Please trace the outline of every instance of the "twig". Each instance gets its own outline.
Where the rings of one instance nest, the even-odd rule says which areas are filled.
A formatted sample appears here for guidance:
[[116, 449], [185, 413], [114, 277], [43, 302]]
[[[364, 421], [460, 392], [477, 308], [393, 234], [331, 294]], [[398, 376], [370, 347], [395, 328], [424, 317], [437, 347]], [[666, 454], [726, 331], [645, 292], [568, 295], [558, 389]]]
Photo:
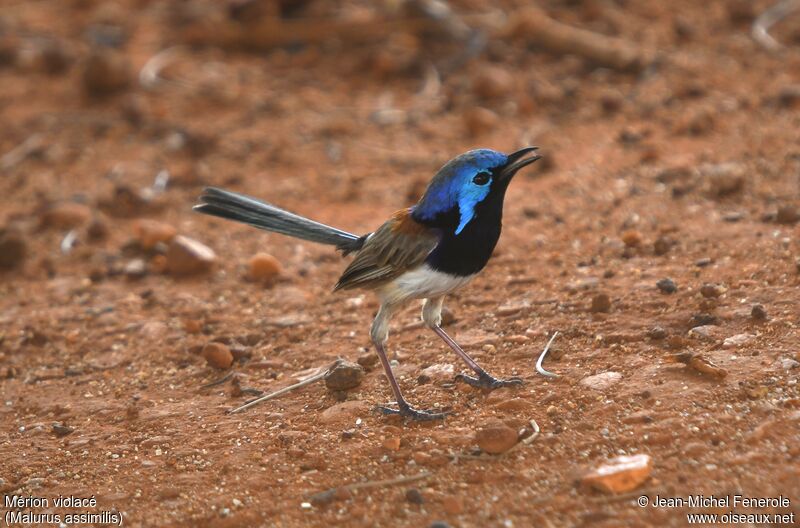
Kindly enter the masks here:
[[78, 231], [73, 229], [66, 234], [62, 241], [60, 245], [60, 249], [63, 254], [67, 254], [70, 253], [78, 239]]
[[603, 66], [624, 71], [641, 71], [653, 62], [651, 57], [640, 49], [638, 44], [575, 27], [559, 22], [551, 18], [541, 9], [534, 7], [529, 7], [512, 14], [509, 18], [510, 22], [508, 32], [553, 53], [560, 54], [575, 54]]
[[555, 331], [541, 353], [536, 363], [536, 371], [540, 374], [547, 377], [554, 378], [559, 377], [559, 375], [548, 371], [543, 368], [542, 364], [546, 355], [549, 350], [551, 345], [558, 334], [558, 331]]
[[332, 488], [314, 494], [309, 497], [312, 503], [323, 504], [332, 501], [340, 491], [350, 491], [360, 489], [366, 489], [390, 486], [414, 482], [432, 477], [432, 472], [424, 472], [416, 475], [375, 481], [360, 482]]
[[232, 377], [235, 373], [235, 371], [230, 371], [222, 377], [217, 380], [208, 383], [201, 386], [200, 389], [202, 390], [220, 385], [224, 383]]
[[752, 37], [756, 42], [769, 51], [774, 52], [780, 50], [784, 46], [769, 34], [769, 29], [774, 25], [795, 11], [800, 10], [800, 0], [782, 0], [765, 11], [755, 19], [752, 26], [751, 33]]
[[329, 369], [324, 370], [297, 383], [250, 401], [239, 407], [228, 411], [228, 414], [234, 414], [245, 410], [259, 403], [278, 397], [291, 391], [311, 384], [323, 378], [327, 373]]
[[33, 134], [19, 145], [0, 157], [0, 169], [4, 170], [8, 170], [24, 160], [32, 154], [41, 149], [44, 143], [41, 134]]
[[178, 52], [183, 50], [183, 46], [173, 46], [158, 52], [146, 61], [139, 74], [139, 83], [146, 89], [155, 89], [158, 85], [167, 80], [160, 76], [161, 71], [173, 61]]

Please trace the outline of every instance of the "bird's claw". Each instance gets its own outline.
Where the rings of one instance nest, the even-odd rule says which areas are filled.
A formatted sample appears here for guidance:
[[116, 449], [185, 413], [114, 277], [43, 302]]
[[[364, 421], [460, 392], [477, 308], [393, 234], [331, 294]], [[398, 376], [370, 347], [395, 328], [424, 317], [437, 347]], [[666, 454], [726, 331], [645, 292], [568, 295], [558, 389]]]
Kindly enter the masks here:
[[474, 387], [492, 390], [504, 387], [515, 386], [519, 386], [523, 384], [523, 379], [516, 377], [514, 377], [503, 380], [497, 379], [486, 373], [482, 373], [480, 376], [475, 377], [464, 374], [459, 374], [455, 377], [457, 381], [462, 381]]
[[405, 402], [401, 402], [396, 409], [386, 406], [377, 406], [376, 410], [382, 414], [387, 415], [397, 415], [417, 421], [427, 421], [440, 420], [446, 417], [447, 413], [438, 413], [422, 410], [415, 409], [406, 403]]

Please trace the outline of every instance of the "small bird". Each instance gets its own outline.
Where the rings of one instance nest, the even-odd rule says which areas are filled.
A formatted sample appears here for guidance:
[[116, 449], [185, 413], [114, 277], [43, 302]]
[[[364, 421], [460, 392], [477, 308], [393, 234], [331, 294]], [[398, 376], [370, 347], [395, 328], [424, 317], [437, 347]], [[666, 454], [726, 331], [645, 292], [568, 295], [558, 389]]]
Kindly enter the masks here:
[[319, 223], [248, 196], [216, 188], [206, 188], [195, 211], [251, 225], [257, 228], [335, 247], [345, 255], [355, 255], [335, 285], [334, 291], [360, 288], [377, 292], [380, 307], [371, 327], [370, 335], [396, 400], [397, 408], [386, 406], [377, 407], [383, 414], [394, 414], [416, 420], [442, 419], [447, 414], [415, 409], [404, 399], [386, 354], [390, 318], [403, 304], [412, 299], [423, 299], [422, 320], [475, 372], [474, 376], [459, 374], [457, 379], [476, 387], [489, 389], [522, 384], [519, 378], [497, 379], [480, 367], [440, 326], [444, 296], [462, 287], [484, 268], [490, 258], [501, 233], [503, 202], [509, 183], [519, 170], [542, 157], [535, 154], [537, 147], [527, 147], [507, 155], [491, 149], [471, 150], [447, 162], [434, 176], [421, 199], [413, 206], [400, 210], [373, 232], [360, 236]]

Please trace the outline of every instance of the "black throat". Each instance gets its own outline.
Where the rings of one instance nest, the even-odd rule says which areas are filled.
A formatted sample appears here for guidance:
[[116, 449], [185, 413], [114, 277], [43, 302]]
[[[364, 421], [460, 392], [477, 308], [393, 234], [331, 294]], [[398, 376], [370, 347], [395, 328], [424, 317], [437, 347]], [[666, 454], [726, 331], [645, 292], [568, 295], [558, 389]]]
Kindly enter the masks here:
[[457, 276], [468, 276], [479, 272], [484, 268], [491, 256], [501, 233], [502, 221], [502, 212], [505, 189], [498, 189], [481, 202], [476, 205], [474, 216], [457, 236], [455, 232], [460, 220], [460, 212], [457, 206], [452, 210], [440, 214], [430, 220], [416, 220], [440, 232], [441, 239], [437, 246], [428, 256], [425, 262], [434, 270]]

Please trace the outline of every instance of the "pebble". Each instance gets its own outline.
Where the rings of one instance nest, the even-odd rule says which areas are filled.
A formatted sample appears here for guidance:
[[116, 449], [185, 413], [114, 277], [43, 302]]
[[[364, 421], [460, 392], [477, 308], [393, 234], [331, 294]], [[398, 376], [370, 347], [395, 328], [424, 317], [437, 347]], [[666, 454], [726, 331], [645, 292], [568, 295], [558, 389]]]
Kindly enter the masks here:
[[515, 77], [506, 69], [502, 67], [494, 65], [487, 65], [480, 70], [473, 78], [473, 91], [480, 97], [484, 99], [496, 99], [506, 97], [514, 91], [516, 82]]
[[505, 452], [512, 448], [518, 441], [518, 432], [501, 421], [496, 419], [490, 419], [487, 423], [476, 432], [474, 437], [476, 442], [482, 451], [491, 454], [500, 454]]
[[701, 287], [700, 292], [703, 297], [708, 298], [715, 298], [719, 297], [724, 294], [728, 290], [723, 286], [718, 284], [706, 283]]
[[755, 336], [748, 334], [736, 334], [738, 335], [731, 336], [727, 338], [723, 341], [723, 348], [736, 348], [752, 340]]
[[599, 293], [593, 297], [591, 304], [590, 311], [594, 313], [606, 313], [610, 312], [611, 308], [611, 300], [609, 296], [605, 293]]
[[372, 369], [377, 363], [379, 359], [376, 353], [369, 352], [362, 355], [357, 358], [357, 363], [363, 367], [367, 370]]
[[428, 528], [451, 528], [451, 527], [447, 522], [443, 521], [435, 521], [430, 524]]
[[486, 108], [480, 107], [473, 107], [464, 112], [464, 125], [468, 133], [472, 137], [477, 137], [488, 133], [497, 128], [500, 122], [499, 116], [494, 112]]
[[0, 232], [0, 269], [12, 269], [17, 267], [24, 261], [27, 254], [27, 244], [22, 235], [14, 230], [8, 229], [2, 229]]
[[147, 269], [145, 261], [142, 259], [133, 259], [127, 263], [123, 269], [123, 272], [126, 277], [130, 279], [136, 279], [144, 277], [147, 273]]
[[394, 436], [385, 438], [382, 442], [382, 446], [386, 449], [392, 451], [396, 451], [400, 449], [401, 441], [400, 437]]
[[706, 267], [710, 265], [713, 261], [710, 257], [704, 257], [695, 261], [695, 266], [700, 267]]
[[222, 369], [226, 369], [230, 367], [233, 362], [233, 356], [229, 348], [224, 344], [215, 342], [211, 342], [204, 346], [201, 354], [206, 360], [209, 365], [215, 368]]
[[464, 506], [463, 501], [460, 497], [452, 496], [447, 496], [442, 499], [442, 509], [449, 515], [460, 515], [464, 510]]
[[787, 370], [791, 370], [800, 367], [800, 362], [794, 359], [790, 358], [785, 358], [780, 361], [780, 365], [782, 369]]
[[66, 436], [74, 432], [75, 428], [67, 426], [59, 422], [52, 423], [52, 430], [55, 435], [60, 437]]
[[163, 222], [149, 219], [140, 219], [133, 223], [134, 236], [142, 248], [147, 251], [151, 250], [160, 243], [167, 244], [173, 240], [177, 234], [177, 230], [173, 226]]
[[751, 313], [751, 317], [755, 320], [759, 321], [763, 321], [767, 319], [768, 315], [763, 305], [759, 304], [752, 305]]
[[211, 268], [216, 260], [216, 256], [213, 250], [198, 241], [179, 235], [174, 238], [169, 245], [166, 255], [166, 267], [169, 272], [176, 275], [187, 275], [205, 272]]
[[405, 496], [407, 501], [414, 504], [420, 505], [424, 503], [424, 498], [421, 493], [417, 488], [411, 488], [406, 491]]
[[653, 462], [650, 456], [645, 454], [640, 454], [631, 456], [620, 456], [612, 459], [586, 474], [581, 479], [582, 484], [607, 493], [622, 493], [634, 490], [648, 479], [652, 471]]
[[92, 216], [91, 209], [86, 205], [75, 202], [60, 202], [49, 207], [40, 216], [40, 226], [66, 230], [75, 228], [88, 223]]
[[453, 364], [446, 364], [440, 363], [438, 364], [434, 364], [427, 367], [420, 372], [420, 376], [425, 376], [430, 381], [439, 382], [448, 381], [452, 381], [454, 377], [454, 370], [455, 368]]
[[583, 386], [596, 391], [604, 391], [622, 380], [622, 374], [618, 372], [609, 371], [583, 378], [579, 383]]
[[86, 61], [82, 76], [83, 87], [90, 96], [106, 96], [124, 90], [131, 82], [133, 76], [131, 65], [127, 58], [119, 52], [107, 49], [92, 52]]
[[800, 209], [794, 206], [790, 205], [784, 205], [779, 208], [776, 215], [776, 221], [781, 224], [786, 224], [788, 225], [797, 223], [800, 219]]
[[654, 242], [653, 247], [655, 255], [660, 256], [666, 254], [669, 250], [672, 245], [670, 240], [664, 237], [660, 237]]
[[668, 335], [667, 331], [663, 327], [659, 326], [655, 326], [648, 331], [647, 334], [648, 337], [655, 340], [660, 340], [665, 339]]
[[334, 391], [340, 391], [352, 389], [360, 385], [364, 376], [364, 368], [358, 364], [343, 360], [338, 360], [325, 376], [325, 384], [328, 389]]
[[269, 254], [261, 252], [255, 255], [248, 261], [247, 278], [252, 281], [265, 283], [273, 281], [276, 277], [280, 275], [282, 271], [281, 265], [277, 258]]
[[350, 400], [333, 405], [320, 413], [318, 417], [319, 422], [325, 424], [339, 423], [342, 422], [355, 423], [356, 419], [362, 416], [366, 416], [369, 412], [370, 408], [368, 403], [360, 400]]
[[666, 294], [671, 294], [677, 292], [677, 285], [671, 278], [665, 278], [658, 281], [656, 285], [660, 291]]
[[688, 336], [708, 340], [713, 340], [717, 338], [720, 330], [717, 326], [711, 325], [702, 325], [691, 328], [688, 332]]
[[706, 180], [705, 189], [707, 194], [713, 197], [722, 197], [740, 192], [744, 188], [745, 178], [747, 172], [746, 167], [740, 163], [731, 162], [719, 164], [706, 164], [700, 167], [699, 171], [701, 175]]
[[635, 230], [630, 230], [625, 232], [622, 236], [622, 241], [626, 246], [631, 248], [640, 246], [643, 240], [643, 238], [640, 232]]
[[695, 326], [712, 325], [716, 325], [718, 321], [717, 317], [715, 315], [708, 313], [700, 312], [692, 315], [691, 321]]

